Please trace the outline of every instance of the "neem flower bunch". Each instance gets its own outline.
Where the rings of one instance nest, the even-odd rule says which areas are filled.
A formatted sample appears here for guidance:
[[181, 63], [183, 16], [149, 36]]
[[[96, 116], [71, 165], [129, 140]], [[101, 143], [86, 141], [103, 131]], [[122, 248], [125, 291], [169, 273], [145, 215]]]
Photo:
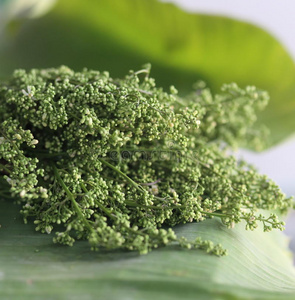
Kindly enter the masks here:
[[268, 101], [268, 94], [251, 86], [241, 90], [236, 84], [224, 85], [220, 95], [213, 96], [207, 88], [201, 85], [187, 97], [179, 97], [173, 86], [168, 93], [155, 85], [155, 81], [149, 75], [149, 66], [137, 72], [132, 71], [123, 79], [112, 79], [107, 72], [87, 70], [76, 72], [64, 66], [56, 69], [34, 69], [30, 71], [17, 70], [10, 79], [0, 84], [0, 196], [22, 204], [21, 212], [25, 221], [32, 218], [38, 231], [49, 234], [54, 230], [54, 242], [71, 245], [78, 239], [88, 239], [92, 248], [125, 249], [146, 253], [152, 249], [177, 241], [182, 246], [200, 248], [217, 255], [224, 255], [226, 251], [220, 246], [196, 237], [196, 241], [189, 241], [176, 235], [172, 229], [175, 225], [194, 221], [199, 222], [211, 217], [219, 217], [226, 226], [231, 227], [244, 219], [247, 229], [254, 230], [261, 221], [266, 232], [275, 228], [282, 229], [284, 225], [272, 211], [265, 216], [257, 210], [277, 210], [284, 213], [292, 206], [292, 200], [287, 198], [274, 183], [265, 176], [258, 174], [252, 167], [227, 154], [228, 149], [246, 142], [258, 146], [262, 139], [252, 127], [256, 119], [255, 111], [264, 108]]

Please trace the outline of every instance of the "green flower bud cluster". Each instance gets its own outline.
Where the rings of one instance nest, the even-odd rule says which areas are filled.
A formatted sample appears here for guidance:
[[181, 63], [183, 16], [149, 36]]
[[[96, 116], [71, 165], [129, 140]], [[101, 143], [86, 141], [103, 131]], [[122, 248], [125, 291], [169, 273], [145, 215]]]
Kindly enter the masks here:
[[256, 122], [256, 111], [265, 107], [268, 101], [268, 94], [253, 87], [242, 89], [234, 84], [224, 86], [220, 95], [213, 96], [208, 88], [199, 84], [196, 91], [182, 98], [173, 86], [169, 93], [158, 87], [150, 76], [150, 66], [136, 72], [132, 71], [123, 79], [112, 79], [107, 72], [87, 70], [76, 72], [63, 66], [56, 69], [17, 70], [10, 79], [0, 84], [0, 197], [14, 199], [21, 203], [24, 220], [33, 219], [38, 231], [54, 235], [53, 242], [71, 245], [78, 239], [88, 239], [92, 248], [97, 250], [102, 248], [135, 250], [143, 254], [155, 248], [176, 242], [183, 248], [198, 248], [219, 256], [227, 254], [222, 247], [196, 237], [196, 241], [188, 241], [182, 237], [178, 237], [172, 229], [175, 225], [218, 217], [229, 228], [242, 221], [246, 221], [246, 229], [254, 230], [261, 221], [266, 232], [274, 228], [283, 229], [283, 224], [274, 213], [264, 217], [258, 210], [275, 210], [286, 212], [293, 204], [270, 179], [257, 173], [252, 167], [228, 154], [228, 150], [247, 142], [259, 148], [265, 131], [261, 135], [251, 127]]

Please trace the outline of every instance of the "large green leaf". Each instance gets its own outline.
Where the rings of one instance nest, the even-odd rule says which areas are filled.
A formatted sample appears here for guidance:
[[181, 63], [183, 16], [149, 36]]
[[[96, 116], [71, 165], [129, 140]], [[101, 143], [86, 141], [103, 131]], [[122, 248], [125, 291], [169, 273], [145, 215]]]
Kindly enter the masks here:
[[5, 76], [17, 67], [46, 67], [66, 64], [75, 69], [86, 67], [108, 70], [115, 76], [123, 76], [130, 68], [137, 69], [144, 63], [149, 62], [153, 63], [153, 73], [159, 84], [166, 86], [174, 84], [182, 91], [188, 90], [197, 79], [205, 79], [214, 90], [219, 90], [221, 84], [234, 81], [243, 86], [252, 84], [269, 91], [271, 98], [271, 103], [267, 110], [260, 115], [260, 120], [272, 129], [272, 143], [277, 142], [294, 132], [295, 98], [295, 68], [292, 59], [278, 41], [263, 30], [249, 24], [223, 17], [189, 14], [170, 4], [161, 3], [155, 0], [83, 0], [59, 0], [58, 5], [45, 17], [27, 22], [18, 33], [0, 44], [0, 73]]
[[295, 275], [290, 258], [285, 251], [285, 241], [282, 235], [274, 233], [264, 233], [260, 231], [248, 232], [241, 226], [231, 230], [226, 229], [217, 219], [209, 220], [199, 223], [187, 224], [176, 228], [177, 234], [192, 239], [198, 236], [216, 241], [221, 241], [229, 251], [229, 256], [220, 258], [206, 254], [199, 250], [182, 250], [175, 246], [160, 249], [144, 256], [129, 252], [90, 252], [88, 242], [77, 242], [72, 248], [52, 244], [52, 235], [46, 235], [35, 232], [32, 224], [27, 226], [23, 224], [18, 212], [18, 207], [11, 203], [0, 201], [0, 218], [2, 226], [0, 233], [0, 298], [12, 300], [17, 299], [106, 299], [110, 300], [119, 299], [155, 299], [159, 300], [200, 299], [216, 300], [229, 299], [267, 299], [280, 300], [295, 299]]

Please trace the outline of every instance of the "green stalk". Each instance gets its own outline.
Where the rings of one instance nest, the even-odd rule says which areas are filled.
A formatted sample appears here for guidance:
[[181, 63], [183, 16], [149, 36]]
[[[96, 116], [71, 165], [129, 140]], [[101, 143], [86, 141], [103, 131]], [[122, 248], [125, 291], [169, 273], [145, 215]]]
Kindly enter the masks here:
[[[115, 220], [118, 218], [116, 216], [112, 214], [110, 210], [107, 209], [107, 208], [97, 201], [95, 201], [95, 202], [101, 210], [105, 212], [107, 216], [108, 216], [112, 219]], [[80, 183], [81, 188], [82, 188], [85, 193], [88, 193], [88, 191], [84, 184], [85, 183]]]
[[[221, 218], [231, 217], [231, 215], [230, 214], [218, 213], [214, 212], [213, 214], [213, 212], [209, 212], [201, 211], [201, 213], [209, 216], [213, 216]], [[269, 220], [269, 217], [268, 219], [259, 217], [254, 216], [256, 217], [254, 218], [258, 221], [260, 221], [264, 223], [268, 223], [272, 225], [273, 225], [277, 224]], [[248, 218], [241, 216], [240, 219], [245, 220], [246, 220], [247, 222]]]
[[54, 173], [56, 177], [56, 178], [64, 190], [71, 201], [77, 214], [82, 221], [83, 221], [84, 225], [88, 228], [90, 232], [94, 233], [95, 232], [83, 214], [80, 208], [73, 195], [68, 188], [60, 176], [58, 170], [55, 165], [53, 165]]
[[1, 164], [0, 165], [0, 169], [4, 170], [5, 171], [10, 174], [11, 174], [11, 170], [8, 169], [5, 165]]
[[[105, 160], [101, 158], [99, 158], [99, 162], [100, 161], [104, 164], [112, 169], [117, 173], [124, 178], [133, 186], [138, 190], [141, 192], [146, 192], [146, 190], [144, 189], [138, 184], [129, 177], [124, 173], [117, 168], [116, 167]], [[164, 198], [158, 197], [154, 195], [153, 196], [154, 198], [161, 201], [165, 201], [168, 199]]]
[[124, 173], [117, 168], [116, 167], [105, 160], [101, 158], [99, 158], [99, 162], [100, 161], [104, 164], [112, 169], [117, 173], [124, 178], [133, 186], [138, 190], [142, 192], [146, 191], [139, 185]]

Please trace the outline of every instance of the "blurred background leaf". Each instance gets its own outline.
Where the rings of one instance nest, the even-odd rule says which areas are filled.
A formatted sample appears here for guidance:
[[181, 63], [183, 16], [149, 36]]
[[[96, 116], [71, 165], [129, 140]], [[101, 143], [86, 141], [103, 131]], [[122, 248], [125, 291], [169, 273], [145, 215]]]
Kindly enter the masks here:
[[57, 0], [41, 0], [43, 1], [37, 0], [0, 0], [0, 35], [2, 32], [3, 28], [5, 28], [8, 23], [16, 23], [21, 20], [28, 18], [34, 18], [39, 17], [48, 12], [52, 8], [56, 1]]
[[63, 64], [78, 70], [84, 67], [110, 71], [113, 77], [121, 76], [131, 69], [139, 69], [143, 63], [152, 62], [152, 74], [160, 85], [167, 87], [173, 83], [183, 93], [189, 90], [194, 82], [200, 79], [205, 80], [214, 91], [218, 91], [223, 83], [236, 82], [241, 86], [254, 85], [269, 92], [271, 97], [270, 105], [259, 117], [259, 122], [265, 124], [272, 130], [271, 143], [277, 143], [294, 132], [295, 96], [295, 66], [290, 56], [280, 44], [269, 34], [257, 27], [246, 23], [223, 17], [189, 14], [171, 4], [161, 3], [155, 0], [96, 0], [59, 0], [53, 9], [46, 16], [24, 22], [16, 32], [13, 20], [6, 27], [6, 33], [2, 38], [0, 46], [0, 73], [3, 78], [8, 75], [16, 68], [51, 67]]
[[43, 1], [35, 0], [0, 0], [1, 10], [3, 19], [4, 18], [6, 18], [6, 20], [13, 19], [30, 18], [39, 17], [48, 12], [52, 7], [56, 1], [57, 0], [41, 0]]
[[226, 229], [219, 220], [213, 219], [198, 223], [192, 223], [176, 227], [175, 231], [180, 236], [184, 236], [191, 240], [198, 236], [217, 242], [221, 242], [229, 251], [229, 256], [220, 258], [205, 253], [199, 250], [185, 250], [175, 246], [155, 250], [147, 255], [140, 256], [133, 252], [106, 251], [96, 252], [90, 251], [88, 242], [78, 242], [72, 247], [56, 245], [52, 244], [52, 235], [46, 235], [35, 232], [33, 223], [24, 226], [19, 213], [19, 208], [11, 203], [0, 201], [0, 217], [2, 228], [0, 232], [0, 293], [1, 299], [18, 300], [61, 299], [104, 299], [111, 300], [120, 299], [139, 300], [162, 299], [177, 300], [181, 299], [218, 300], [271, 300], [293, 300], [295, 293], [295, 275], [290, 258], [287, 254], [285, 237], [277, 232], [265, 233], [258, 229], [254, 232], [244, 231], [244, 223], [231, 230]]

